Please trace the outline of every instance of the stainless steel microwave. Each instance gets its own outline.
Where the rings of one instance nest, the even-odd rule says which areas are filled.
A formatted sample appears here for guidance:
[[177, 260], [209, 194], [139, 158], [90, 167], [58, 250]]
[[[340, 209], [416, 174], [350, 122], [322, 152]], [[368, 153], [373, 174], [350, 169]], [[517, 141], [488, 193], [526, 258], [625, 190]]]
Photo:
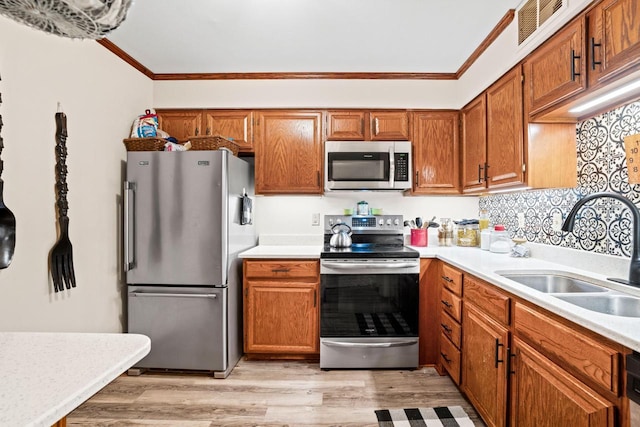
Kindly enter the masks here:
[[410, 189], [412, 185], [412, 164], [411, 141], [325, 141], [325, 191], [344, 190], [403, 190]]

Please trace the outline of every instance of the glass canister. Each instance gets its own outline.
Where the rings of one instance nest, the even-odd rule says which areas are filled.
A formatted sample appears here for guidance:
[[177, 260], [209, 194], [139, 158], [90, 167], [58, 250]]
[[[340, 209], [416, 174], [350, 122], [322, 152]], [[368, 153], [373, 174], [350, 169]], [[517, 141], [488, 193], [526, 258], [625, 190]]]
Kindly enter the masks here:
[[466, 224], [458, 227], [457, 234], [457, 245], [467, 247], [474, 247], [478, 246], [480, 240], [479, 237], [479, 228], [478, 224]]
[[357, 210], [356, 208], [357, 215], [362, 215], [364, 216], [369, 215], [369, 206], [367, 202], [365, 201], [361, 201], [357, 203]]
[[438, 240], [439, 246], [452, 246], [453, 240], [453, 225], [450, 218], [441, 218], [441, 224], [438, 230]]

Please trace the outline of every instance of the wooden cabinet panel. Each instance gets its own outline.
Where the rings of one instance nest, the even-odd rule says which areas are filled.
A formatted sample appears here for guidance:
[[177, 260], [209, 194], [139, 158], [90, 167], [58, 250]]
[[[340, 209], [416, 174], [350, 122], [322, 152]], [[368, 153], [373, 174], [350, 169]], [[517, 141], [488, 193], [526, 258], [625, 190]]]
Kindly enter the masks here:
[[255, 156], [256, 194], [284, 194], [291, 193], [322, 194], [322, 174], [321, 170], [322, 158], [321, 123], [322, 113], [313, 111], [308, 112], [292, 111], [261, 111], [253, 113], [257, 116], [254, 142]]
[[181, 141], [187, 140], [191, 136], [197, 136], [201, 133], [202, 127], [202, 110], [157, 110], [159, 128], [166, 132], [171, 136]]
[[457, 321], [447, 314], [443, 312], [441, 318], [440, 329], [442, 334], [448, 338], [458, 349], [461, 349], [462, 339], [462, 327]]
[[419, 362], [421, 366], [428, 365], [436, 365], [439, 358], [439, 346], [440, 334], [437, 326], [440, 319], [439, 297], [440, 293], [440, 288], [438, 285], [438, 280], [440, 268], [440, 261], [433, 258], [421, 258], [420, 263], [419, 289]]
[[299, 261], [293, 260], [270, 260], [268, 261], [253, 261], [246, 263], [244, 271], [245, 277], [252, 278], [310, 278], [317, 279], [319, 272], [319, 265], [318, 261], [308, 260], [303, 260]]
[[440, 279], [443, 286], [458, 296], [462, 296], [463, 278], [463, 273], [453, 267], [446, 264], [442, 264], [441, 269], [441, 275]]
[[523, 134], [524, 127], [523, 118], [523, 80], [521, 67], [517, 66], [507, 73], [487, 89], [486, 94], [487, 138], [487, 164], [488, 188], [494, 188], [524, 183]]
[[409, 140], [409, 116], [407, 111], [373, 111], [369, 113], [369, 123], [371, 140]]
[[318, 335], [317, 306], [317, 287], [312, 284], [288, 282], [264, 282], [250, 281], [247, 286], [248, 290], [245, 300], [245, 321], [247, 325], [245, 332], [245, 352], [264, 353], [313, 353], [318, 351], [319, 340]]
[[585, 25], [585, 17], [581, 16], [569, 24], [533, 52], [525, 62], [526, 87], [529, 92], [531, 107], [530, 114], [533, 115], [587, 89], [586, 66], [586, 58], [584, 49]]
[[621, 392], [619, 388], [620, 355], [616, 350], [607, 346], [600, 342], [577, 331], [573, 328], [559, 322], [521, 303], [515, 303], [514, 320], [515, 333], [525, 340], [543, 354], [557, 363], [561, 363], [564, 368], [576, 376], [594, 387], [600, 387], [604, 391], [609, 391], [617, 395]]
[[415, 175], [413, 193], [459, 193], [459, 142], [458, 138], [459, 120], [459, 112], [413, 112], [412, 117], [413, 128], [412, 137], [413, 160]]
[[626, 72], [640, 64], [640, 31], [638, 27], [640, 20], [640, 0], [604, 0], [588, 13], [587, 18], [589, 25], [589, 59], [588, 70], [590, 87], [594, 87]]
[[497, 288], [471, 276], [465, 275], [464, 279], [465, 299], [471, 302], [481, 309], [484, 313], [505, 325], [508, 325], [510, 321], [510, 297], [500, 292]]
[[485, 176], [484, 169], [487, 162], [486, 151], [487, 140], [486, 125], [486, 94], [483, 93], [472, 101], [461, 110], [462, 130], [462, 187], [464, 192], [481, 190], [485, 187], [484, 178]]
[[461, 366], [461, 360], [460, 351], [448, 340], [446, 336], [441, 335], [440, 346], [440, 364], [446, 369], [454, 383], [458, 385], [460, 384]]
[[545, 427], [568, 426], [602, 427], [614, 425], [614, 405], [603, 398], [518, 339], [514, 338], [514, 351], [516, 356], [514, 361], [515, 373], [512, 377], [511, 398], [511, 425], [521, 427]]
[[447, 313], [453, 318], [459, 322], [461, 321], [462, 307], [462, 300], [458, 297], [446, 289], [441, 289], [441, 307], [443, 311]]
[[328, 111], [326, 114], [326, 140], [365, 140], [365, 111]]
[[253, 151], [253, 123], [251, 111], [237, 110], [204, 110], [205, 135], [220, 135], [226, 138], [231, 139], [240, 147], [240, 151], [247, 152]]
[[462, 387], [467, 396], [488, 426], [506, 426], [507, 394], [507, 372], [506, 363], [508, 356], [507, 349], [509, 345], [509, 330], [475, 308], [469, 301], [474, 301], [465, 290], [465, 306], [463, 322], [462, 370]]

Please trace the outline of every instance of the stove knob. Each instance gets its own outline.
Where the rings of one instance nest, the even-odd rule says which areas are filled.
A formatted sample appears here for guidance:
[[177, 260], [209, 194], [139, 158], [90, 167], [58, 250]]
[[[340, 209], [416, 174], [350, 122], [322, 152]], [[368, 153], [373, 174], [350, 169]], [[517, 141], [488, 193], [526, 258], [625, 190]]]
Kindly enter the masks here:
[[387, 219], [386, 224], [388, 225], [386, 226], [391, 226], [392, 222], [391, 223], [391, 219]]
[[399, 226], [400, 222], [399, 219], [396, 218], [394, 221], [394, 225], [397, 226]]
[[328, 221], [329, 226], [332, 226], [334, 222], [332, 218], [331, 217]]
[[338, 218], [336, 221], [337, 225], [338, 224], [342, 223], [342, 220]]
[[379, 225], [382, 226], [384, 226], [384, 220], [382, 219], [379, 220]]

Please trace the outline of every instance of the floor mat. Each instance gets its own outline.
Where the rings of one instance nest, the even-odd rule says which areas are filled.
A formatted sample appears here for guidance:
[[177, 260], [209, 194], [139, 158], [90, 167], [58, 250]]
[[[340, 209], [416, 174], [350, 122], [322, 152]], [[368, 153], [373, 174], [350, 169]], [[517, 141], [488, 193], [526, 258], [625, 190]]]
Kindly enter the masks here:
[[475, 425], [469, 418], [465, 411], [459, 406], [450, 406], [448, 407], [416, 408], [381, 410], [375, 410], [378, 421], [379, 427], [471, 427]]

